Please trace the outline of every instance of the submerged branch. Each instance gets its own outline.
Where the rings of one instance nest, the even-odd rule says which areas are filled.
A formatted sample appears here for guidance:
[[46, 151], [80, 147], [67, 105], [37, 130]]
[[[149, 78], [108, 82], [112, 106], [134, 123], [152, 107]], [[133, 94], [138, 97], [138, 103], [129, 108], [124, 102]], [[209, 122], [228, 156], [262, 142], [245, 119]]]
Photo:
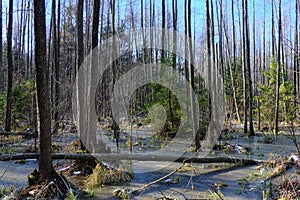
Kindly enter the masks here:
[[[125, 160], [148, 161], [164, 161], [183, 162], [188, 163], [186, 162], [201, 163], [239, 163], [245, 165], [254, 165], [259, 164], [267, 162], [262, 160], [248, 159], [244, 159], [225, 157], [192, 157], [182, 156], [180, 157], [159, 155], [147, 154], [73, 154], [55, 153], [51, 155], [53, 159], [64, 159], [68, 160], [87, 159], [93, 159], [106, 160], [104, 159], [111, 160]], [[39, 155], [38, 153], [23, 153], [21, 154], [6, 154], [0, 155], [0, 161], [20, 160], [25, 159], [37, 159]]]

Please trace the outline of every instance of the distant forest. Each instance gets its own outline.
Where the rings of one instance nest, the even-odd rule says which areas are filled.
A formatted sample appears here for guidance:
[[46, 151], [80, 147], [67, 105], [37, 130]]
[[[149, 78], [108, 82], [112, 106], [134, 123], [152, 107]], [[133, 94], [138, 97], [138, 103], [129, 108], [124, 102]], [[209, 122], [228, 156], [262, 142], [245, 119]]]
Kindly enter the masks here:
[[[227, 125], [233, 122], [243, 123], [245, 133], [250, 136], [254, 135], [254, 129], [269, 129], [276, 135], [281, 124], [298, 125], [300, 94], [300, 68], [299, 22], [300, 4], [299, 0], [288, 1], [274, 0], [251, 1], [243, 0], [214, 0], [198, 1], [186, 0], [182, 1], [174, 0], [128, 0], [124, 1], [114, 0], [107, 1], [99, 0], [64, 0], [40, 1], [25, 0], [4, 2], [0, 1], [1, 8], [0, 19], [0, 89], [0, 123], [6, 131], [19, 130], [29, 127], [37, 127], [36, 108], [38, 103], [43, 103], [40, 112], [46, 112], [43, 119], [50, 124], [44, 127], [48, 134], [57, 132], [60, 121], [64, 119], [72, 120], [72, 91], [78, 71], [86, 56], [96, 47], [111, 36], [125, 31], [147, 27], [159, 27], [176, 31], [191, 38], [191, 42], [188, 46], [190, 52], [194, 52], [194, 43], [202, 44], [201, 53], [194, 55], [208, 69], [215, 68], [220, 69], [223, 78], [226, 104], [226, 112], [224, 116]], [[104, 75], [96, 94], [96, 108], [99, 118], [111, 117], [109, 102], [115, 82], [129, 69], [141, 63], [161, 63], [165, 66], [171, 67], [187, 79], [199, 97], [199, 110], [202, 118], [197, 123], [200, 130], [194, 130], [196, 150], [201, 147], [199, 142], [205, 134], [210, 115], [210, 96], [201, 74], [196, 72], [193, 65], [162, 49], [137, 49], [130, 54], [118, 59]], [[162, 104], [167, 112], [167, 122], [162, 133], [173, 133], [180, 124], [180, 107], [174, 95], [167, 88], [154, 84], [148, 84], [136, 90], [131, 100], [131, 107], [133, 116], [145, 116], [148, 107], [154, 102]], [[157, 42], [156, 33], [152, 33], [153, 43]], [[36, 102], [36, 90], [38, 98], [41, 102]]]

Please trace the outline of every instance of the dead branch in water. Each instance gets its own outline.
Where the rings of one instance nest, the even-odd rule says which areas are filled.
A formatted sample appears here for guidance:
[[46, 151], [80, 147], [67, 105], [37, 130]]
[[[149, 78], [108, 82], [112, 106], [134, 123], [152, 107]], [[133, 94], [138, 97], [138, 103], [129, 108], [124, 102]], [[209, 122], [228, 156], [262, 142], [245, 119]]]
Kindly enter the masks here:
[[[189, 163], [189, 162], [196, 163], [237, 163], [245, 165], [255, 165], [260, 164], [266, 162], [266, 161], [251, 159], [244, 159], [225, 157], [191, 157], [183, 156], [179, 157], [171, 156], [156, 155], [148, 154], [71, 154], [57, 153], [53, 153], [52, 156], [53, 159], [64, 159], [69, 160], [88, 159], [109, 160], [125, 160], [148, 161], [165, 161]], [[37, 159], [39, 155], [38, 153], [22, 153], [20, 154], [6, 154], [0, 155], [0, 161], [20, 160], [29, 159]]]

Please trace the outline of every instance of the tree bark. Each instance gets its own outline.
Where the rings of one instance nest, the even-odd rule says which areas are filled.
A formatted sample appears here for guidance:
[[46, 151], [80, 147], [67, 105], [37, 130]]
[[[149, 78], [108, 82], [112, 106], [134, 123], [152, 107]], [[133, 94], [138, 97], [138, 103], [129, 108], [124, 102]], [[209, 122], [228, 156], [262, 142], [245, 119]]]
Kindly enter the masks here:
[[191, 116], [192, 124], [194, 139], [195, 150], [199, 150], [201, 147], [200, 141], [200, 137], [197, 124], [198, 124], [198, 122], [195, 109], [197, 108], [195, 104], [199, 102], [195, 102], [195, 99], [193, 99], [193, 92], [195, 88], [195, 79], [193, 61], [194, 57], [193, 59], [192, 41], [191, 26], [192, 26], [191, 19], [191, 0], [187, 0], [187, 7], [188, 9], [187, 16], [188, 14], [187, 18], [188, 24], [187, 22], [188, 43], [189, 63], [189, 75], [190, 85], [189, 90], [191, 110]]
[[7, 38], [7, 57], [8, 77], [7, 90], [6, 113], [5, 130], [7, 131], [11, 131], [11, 121], [12, 103], [12, 90], [13, 78], [12, 74], [13, 68], [13, 64], [12, 45], [12, 34], [13, 14], [13, 0], [9, 0], [9, 14], [8, 19]]
[[0, 0], [0, 12], [1, 10], [0, 17], [0, 93], [2, 93], [4, 89], [4, 72], [2, 62], [2, 33], [3, 35], [2, 30], [2, 0]]
[[52, 175], [52, 166], [51, 143], [51, 120], [49, 104], [49, 97], [47, 85], [46, 70], [47, 65], [46, 60], [46, 31], [45, 8], [45, 0], [34, 0], [34, 25], [35, 51], [35, 56], [36, 76], [37, 98], [38, 111], [39, 123], [40, 143], [39, 166], [39, 170], [41, 179], [50, 179]]
[[223, 30], [222, 26], [223, 18], [223, 4], [222, 0], [219, 0], [219, 17], [218, 28], [218, 32], [219, 36], [218, 34], [219, 42], [218, 46], [219, 52], [219, 57], [218, 61], [219, 59], [218, 67], [220, 67], [223, 75], [223, 79], [224, 78], [224, 74], [223, 57]]
[[59, 108], [60, 96], [61, 91], [60, 88], [61, 87], [60, 82], [60, 0], [58, 0], [57, 7], [57, 22], [55, 27], [53, 27], [55, 31], [54, 32], [55, 38], [53, 41], [55, 45], [54, 53], [55, 53], [54, 65], [55, 71], [55, 113], [54, 117], [55, 123], [55, 127], [54, 129], [57, 133], [59, 124], [60, 116], [59, 117], [60, 113], [59, 111], [62, 110]]
[[272, 45], [271, 43], [272, 49], [272, 56], [274, 56], [274, 58], [276, 53], [275, 50], [275, 42], [276, 44], [275, 37], [275, 28], [274, 13], [274, 0], [271, 0], [271, 14], [272, 18], [271, 16], [272, 31]]
[[295, 101], [294, 106], [296, 106], [296, 103], [297, 97], [299, 93], [298, 81], [299, 74], [296, 72], [299, 72], [299, 63], [298, 56], [299, 58], [298, 45], [298, 31], [299, 33], [298, 26], [298, 8], [299, 0], [295, 0], [295, 24], [294, 41], [294, 70], [293, 74], [294, 92], [294, 97]]
[[[234, 104], [235, 109], [237, 118], [237, 121], [240, 122], [240, 117], [238, 105], [237, 100], [236, 89], [233, 74], [233, 70], [232, 61], [230, 59], [229, 43], [229, 39], [227, 34], [227, 30], [226, 30], [224, 21], [223, 20], [222, 24], [224, 32], [225, 38], [226, 55], [228, 59], [228, 66], [230, 75], [230, 79], [232, 91]], [[233, 63], [235, 63], [235, 60], [233, 60]]]
[[[161, 4], [162, 8], [162, 28], [166, 28], [165, 17], [166, 13], [165, 9], [166, 11], [165, 0], [162, 0], [162, 6]], [[161, 42], [162, 40], [161, 49], [161, 60], [163, 61], [165, 56], [164, 45], [165, 45], [164, 40], [165, 42], [165, 31], [162, 31], [162, 38]]]
[[[75, 76], [76, 76], [84, 59], [84, 55], [83, 30], [83, 8], [84, 0], [78, 0], [77, 5], [77, 16], [76, 14], [77, 22], [76, 30], [77, 34], [77, 61], [76, 63], [77, 65], [75, 69]], [[81, 102], [83, 101], [82, 97], [78, 95], [79, 93], [79, 91], [77, 91], [77, 103], [78, 101], [77, 107], [80, 108], [76, 111], [80, 113], [79, 114], [78, 116], [80, 116], [82, 112], [84, 112], [82, 107], [80, 106], [79, 102]], [[81, 139], [80, 142], [80, 146], [81, 150], [86, 150], [86, 149]], [[80, 121], [78, 126], [79, 130], [83, 125], [84, 124], [80, 124], [81, 120]], [[78, 83], [76, 80], [76, 84], [78, 85]], [[82, 129], [80, 132], [83, 131]], [[77, 87], [76, 87], [77, 89], [79, 88]], [[78, 99], [81, 98], [81, 100]]]
[[[266, 42], [265, 29], [266, 31], [265, 22], [265, 0], [264, 0], [264, 4], [263, 9], [264, 7], [263, 11], [264, 9], [263, 20], [263, 60], [262, 58], [263, 71], [266, 71]], [[262, 81], [264, 85], [266, 83], [265, 78], [265, 76], [263, 76]]]
[[275, 110], [274, 129], [274, 135], [277, 135], [278, 131], [279, 110], [279, 103], [280, 93], [279, 95], [280, 84], [281, 76], [280, 78], [281, 61], [281, 57], [280, 52], [281, 54], [282, 37], [282, 33], [281, 14], [281, 0], [278, 0], [278, 40], [277, 65], [277, 69], [276, 88], [276, 93], [275, 106]]
[[210, 33], [211, 45], [211, 67], [214, 67], [217, 62], [216, 63], [216, 58], [215, 43], [215, 39], [214, 35], [215, 37], [214, 22], [214, 13], [213, 4], [213, 0], [210, 0], [210, 29], [211, 35]]
[[[231, 6], [232, 6], [231, 10], [232, 20], [232, 43], [233, 47], [232, 45], [233, 62], [237, 61], [236, 60], [236, 38], [235, 23], [235, 19], [234, 15], [235, 17], [234, 10], [234, 1], [233, 0]], [[240, 121], [239, 117], [238, 120]]]
[[53, 36], [52, 34], [53, 40], [53, 51], [54, 63], [54, 67], [55, 77], [53, 81], [54, 81], [55, 88], [54, 105], [54, 118], [55, 124], [53, 133], [56, 134], [58, 133], [59, 113], [59, 94], [60, 90], [59, 79], [60, 81], [59, 74], [59, 67], [58, 52], [59, 50], [57, 44], [58, 44], [58, 40], [57, 37], [59, 33], [57, 33], [56, 18], [56, 0], [52, 0], [52, 22]]
[[[208, 83], [207, 83], [208, 85], [211, 84], [212, 79], [211, 74], [212, 76], [212, 66], [213, 68], [212, 61], [211, 48], [213, 45], [211, 44], [212, 40], [212, 39], [210, 38], [214, 36], [211, 36], [211, 27], [212, 29], [211, 20], [210, 3], [210, 1], [208, 0], [206, 0], [206, 64], [205, 62], [207, 69], [208, 73], [207, 74], [208, 78], [207, 78]], [[211, 111], [209, 114], [209, 117], [211, 117]], [[212, 6], [211, 4], [211, 8], [212, 10]], [[211, 2], [212, 4], [212, 1]]]
[[76, 28], [77, 32], [77, 65], [75, 73], [75, 77], [83, 61], [84, 57], [84, 51], [83, 34], [83, 8], [84, 0], [78, 0], [77, 5], [77, 24]]
[[[249, 32], [248, 7], [248, 1], [246, 0], [245, 3], [245, 26], [246, 30], [245, 34], [246, 44], [246, 61], [248, 77], [249, 98], [249, 136], [253, 136], [255, 135], [254, 131], [253, 122], [253, 96], [252, 79], [250, 61], [250, 50], [251, 52], [250, 45]], [[254, 53], [255, 55], [255, 52]]]
[[[31, 31], [30, 25], [31, 15], [30, 17], [31, 12], [28, 11], [27, 14], [27, 46], [26, 63], [26, 73], [25, 75], [27, 80], [29, 78], [31, 74], [30, 75], [29, 69], [31, 68], [30, 63], [30, 38], [31, 40], [30, 35], [30, 29]], [[28, 0], [27, 6], [27, 10], [30, 10], [30, 0]], [[25, 34], [25, 29], [24, 31], [24, 36]]]
[[[173, 16], [172, 14], [173, 18], [173, 30], [176, 31], [177, 31], [177, 21], [178, 15], [177, 0], [172, 0], [172, 8]], [[177, 51], [176, 36], [174, 32], [173, 39], [173, 47], [172, 62], [172, 66], [175, 71], [176, 68], [176, 57], [177, 57], [175, 52]]]
[[[93, 112], [88, 109], [95, 109], [94, 104], [95, 106], [95, 100], [93, 91], [93, 87], [96, 87], [94, 82], [96, 74], [92, 73], [92, 69], [96, 67], [97, 69], [98, 65], [98, 57], [92, 57], [90, 63], [91, 61], [88, 71], [89, 77], [90, 77], [88, 81], [88, 90], [87, 94], [89, 97], [86, 102], [88, 110], [79, 114], [85, 114], [82, 116], [86, 117], [85, 121], [92, 124], [88, 126], [88, 130], [80, 130], [83, 131], [87, 131], [85, 132], [89, 134], [86, 134], [87, 138], [81, 138], [86, 146], [90, 152], [95, 153], [96, 151], [96, 128], [95, 130], [96, 122], [96, 116], [93, 116]], [[92, 24], [91, 45], [91, 52], [92, 50], [98, 47], [98, 39], [99, 39], [98, 35], [99, 27], [100, 5], [100, 0], [94, 0], [93, 3]]]
[[245, 20], [246, 22], [245, 5], [245, 0], [242, 0], [242, 32], [241, 36], [242, 40], [242, 64], [243, 82], [243, 100], [244, 118], [244, 133], [248, 134], [248, 123], [247, 112], [248, 108], [247, 99], [247, 67], [246, 48], [246, 40], [245, 36], [246, 28]]
[[99, 26], [100, 4], [100, 0], [93, 0], [93, 13], [92, 20], [93, 18], [92, 27], [92, 41], [91, 45], [92, 49], [93, 49], [98, 46], [98, 32]]

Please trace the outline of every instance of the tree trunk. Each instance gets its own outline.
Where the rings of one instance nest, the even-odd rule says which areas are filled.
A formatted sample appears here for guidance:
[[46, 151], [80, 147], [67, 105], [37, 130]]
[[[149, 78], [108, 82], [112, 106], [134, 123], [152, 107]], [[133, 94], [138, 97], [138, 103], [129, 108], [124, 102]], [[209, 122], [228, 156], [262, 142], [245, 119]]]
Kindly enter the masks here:
[[[76, 63], [77, 65], [75, 69], [75, 76], [76, 76], [82, 63], [83, 63], [84, 57], [84, 52], [83, 33], [83, 8], [84, 0], [78, 0], [77, 5], [77, 24], [76, 28], [77, 34], [77, 61]], [[79, 102], [83, 102], [83, 98], [82, 97], [78, 95], [79, 93], [79, 91], [77, 91], [77, 106], [80, 109], [76, 111], [80, 113], [78, 113], [78, 116], [80, 116], [82, 112], [84, 112], [82, 107], [80, 106]], [[80, 146], [81, 150], [86, 150], [86, 149], [81, 139], [80, 142]], [[81, 120], [80, 120], [78, 129], [84, 125], [82, 124], [80, 124]], [[80, 101], [79, 98], [82, 98]], [[77, 84], [78, 84], [77, 80], [76, 83]], [[76, 88], [78, 89], [78, 85]], [[79, 133], [81, 133], [82, 129]]]
[[[173, 36], [173, 45], [172, 62], [172, 67], [175, 71], [176, 69], [176, 63], [177, 63], [176, 59], [177, 55], [176, 57], [177, 46], [176, 41], [177, 21], [178, 13], [177, 4], [177, 0], [172, 0], [172, 4], [173, 28], [174, 33]], [[174, 112], [172, 108], [172, 103], [171, 90], [169, 90], [168, 95], [169, 109], [171, 121], [172, 128], [174, 128], [175, 124], [174, 120], [174, 116], [173, 112]], [[172, 82], [169, 83], [172, 84]]]
[[246, 0], [245, 3], [245, 22], [244, 20], [246, 30], [245, 34], [246, 44], [246, 62], [248, 77], [249, 98], [249, 136], [253, 136], [255, 135], [254, 131], [253, 122], [253, 97], [252, 78], [251, 74], [250, 57], [250, 50], [251, 52], [250, 45], [249, 33], [248, 14], [248, 1]]
[[[229, 42], [228, 36], [227, 34], [227, 30], [226, 30], [224, 21], [223, 20], [222, 24], [224, 32], [225, 38], [226, 55], [228, 60], [229, 70], [230, 75], [230, 79], [232, 90], [234, 105], [238, 122], [240, 122], [240, 118], [238, 105], [237, 100], [236, 89], [233, 74], [233, 70], [232, 61], [230, 59]], [[234, 55], [233, 57], [235, 57]], [[235, 62], [234, 60], [233, 62]]]
[[99, 26], [100, 4], [100, 0], [93, 0], [93, 13], [92, 20], [93, 18], [92, 27], [92, 41], [91, 45], [92, 49], [96, 48], [98, 45], [98, 32]]
[[39, 170], [41, 179], [50, 179], [53, 174], [51, 148], [51, 120], [49, 104], [49, 98], [47, 85], [46, 70], [47, 65], [46, 60], [46, 30], [45, 7], [45, 0], [34, 0], [34, 22], [35, 54], [36, 77], [37, 97], [38, 113], [39, 121], [40, 147], [39, 166]]
[[245, 4], [245, 0], [242, 0], [242, 36], [241, 34], [242, 42], [242, 64], [243, 82], [243, 100], [244, 118], [244, 133], [248, 134], [248, 123], [247, 112], [248, 108], [247, 99], [247, 64], [246, 45], [246, 39], [245, 35], [246, 29], [246, 21]]
[[[166, 5], [165, 7], [165, 0], [162, 0], [162, 28], [166, 28], [165, 23], [166, 25], [165, 20], [166, 11], [165, 9]], [[165, 43], [164, 45], [165, 37], [165, 31], [162, 31], [162, 38], [161, 42], [162, 40], [161, 49], [161, 60], [164, 61], [165, 53], [164, 49], [165, 47], [164, 48]]]
[[279, 100], [280, 96], [279, 92], [280, 86], [280, 78], [281, 61], [281, 57], [280, 52], [281, 54], [282, 37], [282, 33], [281, 14], [281, 0], [278, 0], [278, 46], [277, 51], [278, 49], [277, 56], [277, 73], [276, 90], [275, 109], [274, 129], [274, 135], [276, 136], [278, 132], [278, 128], [279, 112]]
[[25, 14], [26, 12], [26, 2], [25, 0], [22, 8], [23, 9], [22, 13], [23, 17], [22, 36], [21, 50], [22, 60], [22, 76], [26, 78], [26, 66], [25, 61], [26, 63], [25, 56], [25, 41], [26, 43], [25, 38], [26, 31], [27, 19], [27, 14]]
[[218, 30], [218, 34], [219, 42], [218, 46], [219, 52], [219, 60], [218, 67], [220, 67], [223, 75], [223, 79], [224, 78], [224, 74], [223, 57], [223, 30], [222, 26], [223, 18], [223, 4], [222, 0], [218, 0], [219, 2], [219, 15]]
[[198, 123], [196, 113], [196, 103], [194, 98], [193, 100], [193, 91], [195, 87], [194, 73], [193, 58], [192, 44], [191, 25], [192, 27], [191, 20], [191, 0], [187, 0], [187, 30], [188, 36], [187, 34], [188, 40], [188, 50], [189, 56], [188, 54], [189, 60], [189, 68], [188, 66], [189, 72], [189, 76], [190, 84], [189, 91], [191, 111], [192, 128], [194, 137], [194, 140], [195, 150], [199, 150], [201, 148], [200, 141], [200, 140], [197, 123]]
[[1, 10], [0, 17], [0, 93], [2, 93], [4, 89], [4, 72], [2, 62], [2, 0], [0, 0], [0, 12]]
[[215, 42], [214, 38], [215, 34], [214, 27], [214, 17], [213, 2], [214, 1], [210, 0], [210, 29], [211, 35], [210, 33], [211, 45], [211, 67], [214, 67], [217, 62], [216, 63], [216, 58], [215, 53], [216, 55], [215, 46]]
[[297, 72], [299, 72], [299, 63], [298, 56], [299, 58], [298, 45], [298, 11], [299, 13], [298, 8], [299, 0], [295, 0], [295, 24], [294, 41], [294, 71], [293, 76], [294, 80], [294, 106], [296, 106], [297, 95], [299, 94], [299, 90], [298, 83], [297, 81], [299, 76]]
[[275, 37], [275, 29], [274, 14], [274, 0], [271, 0], [271, 14], [272, 18], [271, 16], [272, 33], [272, 56], [276, 57], [275, 56], [275, 42], [276, 44]]
[[[31, 66], [30, 63], [30, 38], [31, 40], [30, 36], [30, 32], [31, 28], [30, 29], [31, 17], [31, 12], [27, 12], [27, 28], [28, 26], [27, 33], [27, 48], [26, 65], [26, 77], [27, 79], [31, 76], [30, 71]], [[28, 0], [27, 9], [30, 10], [30, 0]]]
[[59, 124], [60, 116], [59, 116], [61, 108], [59, 108], [60, 96], [60, 86], [61, 88], [60, 81], [60, 0], [58, 0], [57, 9], [57, 23], [56, 27], [54, 22], [54, 26], [53, 28], [54, 32], [54, 39], [53, 41], [55, 45], [54, 53], [55, 55], [54, 63], [55, 73], [55, 112], [54, 119], [55, 123], [55, 127], [54, 129], [57, 133]]
[[13, 78], [12, 74], [13, 68], [12, 41], [12, 34], [13, 14], [13, 0], [9, 0], [9, 15], [7, 33], [7, 60], [8, 74], [7, 93], [7, 99], [6, 114], [5, 129], [6, 131], [10, 131], [11, 129], [11, 120], [12, 100], [12, 90]]
[[83, 8], [84, 0], [78, 0], [77, 5], [77, 24], [76, 28], [77, 32], [77, 64], [76, 71], [75, 75], [76, 75], [83, 61], [84, 57], [84, 51], [83, 34]]
[[[208, 81], [207, 85], [211, 84], [212, 78], [211, 79], [212, 71], [212, 67], [213, 67], [211, 63], [212, 58], [211, 51], [211, 37], [214, 37], [212, 36], [211, 35], [211, 23], [210, 8], [210, 4], [209, 0], [206, 0], [206, 65], [208, 73], [207, 72], [208, 77], [207, 80]], [[212, 5], [211, 6], [212, 8]]]
[[[234, 10], [234, 1], [233, 0], [231, 6], [232, 6], [231, 10], [232, 20], [232, 43], [233, 47], [232, 45], [233, 62], [235, 63], [236, 59], [236, 35], [235, 31], [236, 33], [235, 28], [235, 20], [234, 15], [235, 17]], [[240, 121], [239, 115], [238, 117], [238, 121]]]
[[[96, 126], [96, 122], [94, 118], [97, 116], [93, 116], [92, 111], [88, 110], [87, 113], [87, 119], [86, 117], [87, 122], [92, 124], [88, 126], [88, 130], [84, 130], [90, 135], [83, 141], [86, 146], [87, 146], [89, 151], [92, 153], [96, 153], [96, 130], [94, 126]], [[92, 24], [91, 45], [91, 49], [93, 52], [93, 49], [97, 48], [98, 44], [98, 33], [99, 27], [100, 5], [100, 0], [94, 0], [93, 3]], [[96, 74], [92, 73], [92, 68], [97, 67], [98, 67], [98, 57], [93, 57], [91, 60], [90, 66], [88, 70], [88, 73], [90, 73], [90, 80], [88, 80], [88, 94], [87, 94], [90, 98], [91, 99], [87, 99], [87, 104], [91, 104], [86, 108], [94, 109], [96, 108], [92, 105], [95, 105], [95, 100], [93, 92], [93, 87], [95, 87], [93, 82], [96, 78], [95, 79]]]
[[[53, 81], [54, 81], [55, 85], [54, 107], [54, 120], [55, 125], [53, 133], [56, 134], [58, 133], [59, 107], [59, 87], [60, 87], [58, 83], [59, 81], [58, 71], [58, 55], [57, 50], [58, 52], [57, 41], [57, 35], [56, 16], [56, 0], [52, 0], [52, 23], [53, 35], [52, 33], [53, 41], [53, 48], [52, 52], [53, 52], [55, 77]], [[50, 52], [49, 53], [50, 55]]]
[[[172, 0], [172, 4], [173, 20], [173, 30], [176, 31], [177, 31], [177, 21], [178, 15], [177, 0]], [[176, 67], [176, 56], [177, 58], [176, 54], [177, 48], [176, 40], [176, 36], [174, 32], [173, 39], [173, 47], [172, 62], [172, 66], [175, 71]]]

